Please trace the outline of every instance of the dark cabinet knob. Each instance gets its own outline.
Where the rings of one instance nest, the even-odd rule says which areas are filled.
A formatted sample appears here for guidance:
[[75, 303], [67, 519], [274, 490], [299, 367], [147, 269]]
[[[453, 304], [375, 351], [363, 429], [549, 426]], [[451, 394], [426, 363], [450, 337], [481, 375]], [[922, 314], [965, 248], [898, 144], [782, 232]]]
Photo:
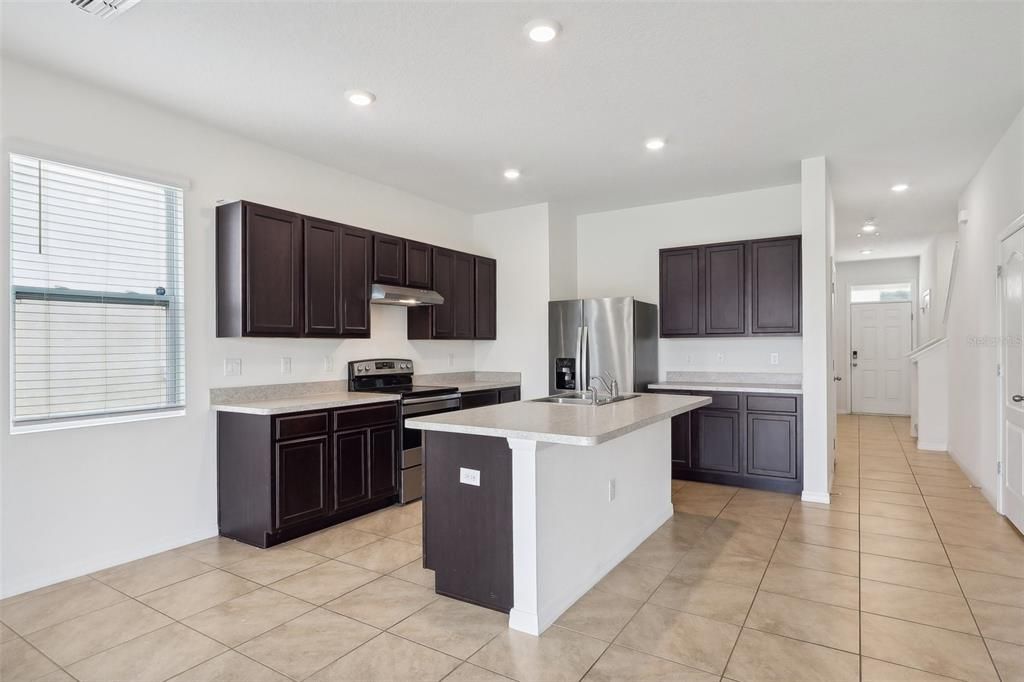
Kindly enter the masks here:
[[1012, 401], [1017, 403], [1024, 402], [1024, 395], [1016, 394], [1011, 397]]

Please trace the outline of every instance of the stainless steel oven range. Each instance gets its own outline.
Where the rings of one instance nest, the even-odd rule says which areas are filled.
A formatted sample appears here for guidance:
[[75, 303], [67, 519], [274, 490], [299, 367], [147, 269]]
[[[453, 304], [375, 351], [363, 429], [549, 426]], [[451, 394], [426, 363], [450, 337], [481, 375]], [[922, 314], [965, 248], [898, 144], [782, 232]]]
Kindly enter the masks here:
[[354, 391], [385, 393], [396, 393], [401, 396], [402, 442], [402, 451], [400, 459], [400, 502], [405, 503], [420, 499], [423, 491], [422, 446], [422, 431], [406, 428], [403, 421], [406, 417], [427, 415], [460, 410], [462, 397], [457, 387], [431, 386], [417, 386], [413, 384], [414, 367], [412, 359], [373, 359], [349, 362], [348, 366], [349, 390]]

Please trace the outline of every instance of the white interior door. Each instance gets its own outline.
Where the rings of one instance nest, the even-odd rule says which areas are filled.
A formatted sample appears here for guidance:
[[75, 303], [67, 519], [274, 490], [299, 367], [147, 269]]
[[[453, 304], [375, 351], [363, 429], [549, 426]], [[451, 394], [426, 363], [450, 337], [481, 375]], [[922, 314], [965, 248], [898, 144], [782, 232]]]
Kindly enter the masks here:
[[909, 385], [910, 365], [907, 355], [911, 349], [911, 329], [912, 311], [910, 302], [864, 303], [851, 304], [851, 359], [852, 405], [854, 413], [901, 415], [909, 415], [910, 407]]
[[1024, 230], [1019, 230], [1001, 242], [1001, 313], [1003, 336], [1001, 365], [1003, 369], [1002, 393], [1003, 453], [1000, 497], [1002, 511], [1018, 529], [1024, 530], [1024, 435], [1024, 351], [1021, 340], [1024, 335], [1024, 248]]

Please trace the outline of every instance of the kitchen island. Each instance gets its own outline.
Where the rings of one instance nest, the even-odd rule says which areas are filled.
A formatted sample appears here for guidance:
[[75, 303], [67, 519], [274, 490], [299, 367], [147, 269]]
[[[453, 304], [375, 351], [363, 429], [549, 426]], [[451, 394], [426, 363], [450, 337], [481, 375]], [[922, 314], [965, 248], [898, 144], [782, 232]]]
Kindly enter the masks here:
[[405, 427], [424, 430], [424, 565], [434, 570], [437, 593], [510, 613], [509, 627], [537, 636], [672, 515], [670, 418], [709, 404], [709, 397], [644, 394], [631, 399], [603, 405], [570, 405], [525, 401], [405, 420]]

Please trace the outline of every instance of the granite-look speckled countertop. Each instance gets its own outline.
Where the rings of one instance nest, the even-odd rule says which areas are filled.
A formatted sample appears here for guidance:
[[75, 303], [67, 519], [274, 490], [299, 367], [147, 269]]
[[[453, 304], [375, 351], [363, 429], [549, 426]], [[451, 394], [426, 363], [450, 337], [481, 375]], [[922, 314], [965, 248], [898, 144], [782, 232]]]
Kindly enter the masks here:
[[698, 408], [710, 403], [710, 398], [698, 396], [680, 396], [649, 394], [642, 394], [637, 398], [599, 406], [583, 405], [566, 405], [528, 401], [514, 402], [462, 411], [407, 419], [405, 423], [407, 427], [416, 429], [522, 439], [543, 442], [585, 446], [598, 445], [649, 425]]
[[399, 396], [392, 394], [349, 392], [345, 381], [325, 381], [210, 389], [211, 406], [212, 410], [257, 415], [272, 415], [320, 409], [325, 409], [399, 400]]
[[802, 394], [802, 375], [790, 373], [750, 372], [703, 372], [687, 371], [675, 372], [669, 371], [665, 382], [649, 384], [647, 388], [657, 390], [716, 391], [730, 391], [752, 393]]
[[471, 371], [469, 372], [460, 372], [425, 374], [415, 374], [412, 382], [417, 385], [434, 386], [450, 386], [457, 387], [460, 392], [467, 392], [514, 387], [521, 385], [521, 372], [483, 372]]

